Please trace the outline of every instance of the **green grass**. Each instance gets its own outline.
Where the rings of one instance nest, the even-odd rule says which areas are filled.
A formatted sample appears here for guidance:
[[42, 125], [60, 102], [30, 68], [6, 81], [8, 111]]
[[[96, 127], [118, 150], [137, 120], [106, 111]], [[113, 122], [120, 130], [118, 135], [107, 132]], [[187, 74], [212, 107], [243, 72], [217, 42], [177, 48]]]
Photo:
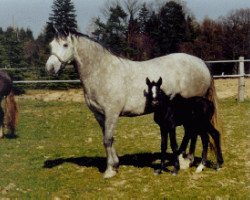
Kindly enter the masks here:
[[[116, 128], [115, 141], [115, 146], [120, 157], [121, 163], [117, 176], [109, 180], [103, 179], [103, 171], [105, 167], [105, 153], [102, 143], [102, 134], [92, 114], [84, 104], [68, 102], [49, 102], [26, 100], [19, 100], [20, 114], [17, 139], [2, 139], [0, 147], [1, 158], [0, 163], [0, 198], [21, 199], [52, 199], [56, 198], [67, 199], [170, 199], [249, 199], [249, 162], [250, 102], [238, 103], [231, 99], [220, 100], [221, 115], [223, 119], [225, 132], [223, 139], [223, 152], [225, 164], [220, 172], [207, 168], [200, 174], [196, 174], [194, 167], [187, 170], [183, 170], [176, 176], [171, 176], [168, 171], [159, 176], [154, 175], [152, 160], [157, 158], [160, 147], [160, 137], [158, 127], [152, 122], [152, 115], [134, 118], [121, 118]], [[200, 147], [198, 147], [196, 156], [200, 156]], [[209, 158], [213, 160], [211, 155]]]

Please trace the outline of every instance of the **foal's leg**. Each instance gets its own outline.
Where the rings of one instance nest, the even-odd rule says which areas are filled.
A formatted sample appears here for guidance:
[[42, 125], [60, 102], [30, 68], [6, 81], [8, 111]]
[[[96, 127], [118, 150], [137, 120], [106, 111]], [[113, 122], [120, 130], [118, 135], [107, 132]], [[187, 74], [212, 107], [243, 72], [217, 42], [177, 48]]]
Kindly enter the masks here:
[[215, 143], [216, 148], [216, 152], [217, 160], [216, 169], [219, 170], [222, 166], [223, 162], [224, 162], [221, 149], [220, 140], [220, 134], [214, 127], [210, 122], [209, 127], [209, 132], [213, 139]]
[[160, 169], [156, 170], [155, 172], [156, 174], [160, 174], [163, 172], [161, 171], [165, 169], [165, 167], [166, 154], [167, 148], [168, 136], [168, 132], [166, 128], [162, 125], [160, 125], [161, 137], [161, 165]]
[[190, 161], [190, 165], [192, 165], [194, 161], [194, 157], [195, 151], [197, 140], [198, 135], [193, 131], [191, 138], [191, 142], [189, 151], [188, 158]]
[[[4, 135], [3, 132], [4, 116], [4, 112], [1, 105], [0, 104], [0, 138], [3, 138]], [[1, 100], [0, 103], [1, 104]]]
[[174, 162], [174, 169], [171, 171], [172, 175], [176, 175], [178, 172], [180, 168], [180, 166], [178, 156], [178, 146], [176, 138], [176, 130], [175, 128], [171, 128], [169, 132], [170, 134], [170, 142], [171, 148], [173, 152]]
[[205, 168], [207, 160], [207, 155], [208, 147], [209, 137], [207, 133], [208, 132], [203, 132], [202, 134], [201, 132], [201, 137], [203, 149], [202, 154], [202, 160], [198, 167], [197, 166], [196, 173], [198, 173], [203, 172], [201, 171]]
[[183, 139], [180, 147], [179, 150], [178, 154], [179, 156], [180, 169], [187, 169], [189, 168], [191, 163], [192, 163], [192, 160], [188, 159], [185, 159], [182, 155], [186, 153], [187, 146], [190, 140], [191, 140], [191, 145], [193, 145], [194, 141], [192, 137], [191, 136], [192, 133], [186, 128], [185, 127], [185, 131]]
[[104, 178], [110, 178], [116, 175], [118, 166], [119, 166], [119, 160], [116, 153], [115, 149], [113, 145], [113, 137], [115, 126], [117, 122], [119, 115], [117, 114], [113, 114], [112, 112], [112, 115], [105, 115], [107, 116], [96, 114], [95, 116], [101, 127], [103, 132], [103, 143], [106, 151], [107, 159], [107, 166], [106, 170], [104, 174]]

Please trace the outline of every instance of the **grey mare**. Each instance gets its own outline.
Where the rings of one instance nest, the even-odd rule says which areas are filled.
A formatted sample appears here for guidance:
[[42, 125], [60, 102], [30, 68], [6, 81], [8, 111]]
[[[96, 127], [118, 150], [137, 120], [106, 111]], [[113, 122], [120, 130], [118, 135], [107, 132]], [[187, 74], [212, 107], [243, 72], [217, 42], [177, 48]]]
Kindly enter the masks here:
[[147, 86], [145, 82], [146, 76], [151, 80], [157, 80], [161, 76], [163, 79], [162, 89], [167, 95], [171, 94], [173, 98], [177, 93], [186, 98], [194, 96], [204, 96], [212, 85], [211, 76], [206, 64], [200, 59], [196, 57], [182, 53], [176, 53], [146, 61], [138, 62], [133, 61], [116, 56], [103, 47], [103, 46], [84, 35], [79, 33], [69, 33], [65, 34], [57, 34], [50, 44], [51, 54], [46, 63], [46, 70], [50, 73], [56, 74], [68, 63], [74, 61], [77, 67], [84, 93], [85, 100], [88, 106], [93, 113], [103, 132], [103, 143], [106, 151], [107, 159], [107, 167], [103, 177], [108, 178], [113, 177], [117, 172], [119, 161], [116, 151], [113, 145], [113, 139], [115, 127], [120, 116], [139, 116], [153, 112], [147, 105], [145, 93], [147, 90]]

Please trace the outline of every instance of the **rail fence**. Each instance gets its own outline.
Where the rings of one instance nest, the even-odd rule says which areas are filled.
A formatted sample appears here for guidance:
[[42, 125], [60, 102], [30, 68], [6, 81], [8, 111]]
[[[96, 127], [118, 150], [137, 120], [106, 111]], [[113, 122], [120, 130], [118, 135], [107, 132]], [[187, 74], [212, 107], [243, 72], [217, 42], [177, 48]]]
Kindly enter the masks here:
[[250, 74], [245, 74], [245, 68], [244, 63], [246, 62], [250, 62], [250, 59], [246, 59], [245, 61], [244, 57], [239, 57], [239, 59], [237, 60], [231, 60], [213, 61], [207, 61], [205, 62], [209, 64], [216, 63], [239, 63], [238, 68], [238, 74], [232, 75], [214, 75], [213, 78], [238, 78], [238, 99], [237, 97], [238, 102], [244, 102], [245, 83], [245, 79], [246, 77], [250, 77]]
[[[245, 78], [250, 77], [250, 74], [245, 74], [245, 72], [244, 67], [245, 69], [244, 63], [249, 62], [250, 62], [250, 59], [244, 59], [244, 57], [239, 57], [239, 59], [237, 60], [230, 60], [210, 61], [204, 61], [208, 64], [221, 63], [239, 63], [238, 68], [238, 74], [230, 75], [225, 75], [223, 74], [219, 75], [215, 75], [212, 77], [216, 79], [233, 78], [238, 78], [238, 98], [237, 98], [239, 102], [243, 102], [244, 100], [245, 82]], [[80, 83], [80, 80], [22, 80], [20, 81], [13, 81], [14, 84], [37, 84], [42, 83], [40, 84], [49, 83]], [[1, 69], [6, 70], [13, 70], [13, 68], [0, 68], [1, 71]], [[28, 70], [28, 68], [21, 68], [23, 69], [18, 69], [21, 70]]]

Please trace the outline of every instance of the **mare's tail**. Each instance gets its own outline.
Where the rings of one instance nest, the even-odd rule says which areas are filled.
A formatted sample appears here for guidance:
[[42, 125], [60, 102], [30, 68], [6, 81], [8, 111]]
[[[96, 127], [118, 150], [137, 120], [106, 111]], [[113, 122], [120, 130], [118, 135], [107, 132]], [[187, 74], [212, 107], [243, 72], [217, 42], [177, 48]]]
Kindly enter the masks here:
[[7, 127], [12, 135], [15, 135], [16, 128], [18, 117], [18, 111], [17, 104], [15, 100], [15, 97], [13, 91], [11, 91], [9, 95], [5, 97], [5, 107], [6, 121]]
[[[214, 112], [213, 116], [211, 120], [212, 125], [218, 130], [220, 134], [220, 138], [221, 140], [222, 138], [221, 136], [224, 135], [223, 132], [224, 130], [218, 115], [218, 98], [216, 93], [215, 86], [213, 78], [211, 78], [211, 83], [206, 95], [206, 98], [211, 101], [213, 102], [214, 106]], [[214, 153], [216, 152], [216, 148], [214, 142], [210, 136], [210, 145], [211, 149]]]

